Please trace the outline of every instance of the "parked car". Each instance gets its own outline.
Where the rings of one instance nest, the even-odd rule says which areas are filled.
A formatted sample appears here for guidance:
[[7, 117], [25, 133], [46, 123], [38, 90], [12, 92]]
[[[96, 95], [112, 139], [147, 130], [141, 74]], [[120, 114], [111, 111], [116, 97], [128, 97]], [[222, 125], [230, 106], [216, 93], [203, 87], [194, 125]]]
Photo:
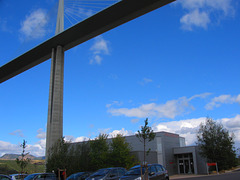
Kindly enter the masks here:
[[34, 173], [36, 174], [31, 174], [27, 176], [24, 180], [57, 180], [56, 174], [52, 173]]
[[0, 174], [0, 180], [11, 180], [11, 178], [9, 176]]
[[68, 177], [67, 180], [84, 180], [92, 174], [93, 173], [87, 172], [80, 172], [73, 174]]
[[11, 174], [10, 176], [12, 180], [22, 180], [29, 175], [27, 174]]
[[57, 178], [56, 174], [52, 173], [40, 173], [42, 174], [37, 174], [39, 175], [35, 176], [33, 180], [57, 180]]
[[25, 180], [32, 180], [38, 175], [42, 173], [33, 173], [35, 174], [30, 174], [23, 179]]
[[126, 173], [126, 169], [119, 167], [111, 167], [113, 168], [108, 168], [100, 169], [88, 177], [86, 180], [101, 180], [99, 179], [104, 180], [117, 180]]
[[[148, 175], [149, 180], [169, 180], [169, 176], [167, 171], [162, 165], [158, 164], [148, 164], [148, 174], [145, 174], [146, 170], [146, 168], [144, 167], [142, 167], [142, 174]], [[124, 176], [123, 176], [118, 180], [141, 180], [141, 168], [140, 164], [129, 169], [130, 170], [126, 172]]]

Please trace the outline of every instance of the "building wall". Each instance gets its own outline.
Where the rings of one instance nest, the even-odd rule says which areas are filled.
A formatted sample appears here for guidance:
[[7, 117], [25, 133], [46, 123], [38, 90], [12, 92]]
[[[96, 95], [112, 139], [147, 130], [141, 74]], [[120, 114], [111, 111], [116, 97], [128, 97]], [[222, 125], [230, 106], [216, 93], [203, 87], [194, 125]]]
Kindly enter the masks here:
[[207, 174], [207, 170], [206, 163], [207, 163], [206, 159], [201, 156], [199, 152], [199, 148], [197, 146], [196, 148], [196, 154], [197, 160], [198, 170], [198, 174]]
[[[187, 147], [183, 147], [175, 148], [173, 149], [174, 155], [183, 154], [187, 154], [191, 153], [193, 158], [194, 172], [196, 174], [198, 174], [198, 167], [197, 162], [196, 151], [196, 147], [194, 146], [185, 146]], [[178, 161], [177, 164], [178, 166]], [[179, 173], [179, 170], [178, 171]]]
[[[178, 174], [178, 167], [177, 154], [192, 153], [194, 162], [194, 172], [197, 174], [205, 174], [207, 173], [206, 168], [206, 162], [199, 154], [198, 148], [195, 146], [185, 146], [185, 139], [177, 134], [165, 132], [157, 132], [154, 140], [147, 143], [146, 144], [146, 151], [150, 150], [149, 155], [145, 157], [148, 164], [156, 163], [161, 164], [166, 167], [169, 173], [169, 175]], [[125, 136], [126, 142], [130, 143], [131, 149], [131, 153], [135, 155], [141, 163], [143, 163], [144, 151], [144, 147], [142, 142], [134, 135], [130, 136]], [[108, 143], [109, 143], [113, 140], [112, 139], [108, 139]]]
[[194, 168], [195, 174], [207, 174], [206, 164], [206, 160], [201, 156], [199, 152], [199, 148], [196, 146], [188, 146], [184, 147], [174, 148], [174, 153], [175, 155], [180, 154], [192, 153], [193, 155], [194, 164]]
[[[149, 152], [148, 156], [146, 156], [146, 162], [150, 163], [148, 162], [154, 163], [158, 163], [157, 160], [157, 152], [151, 152], [153, 151]], [[144, 160], [143, 155], [144, 157], [144, 155], [143, 151], [132, 151], [131, 154], [135, 155], [136, 158], [141, 162], [145, 161]]]
[[178, 147], [180, 147], [179, 135], [171, 133], [167, 133], [165, 132], [161, 134], [162, 138], [163, 148], [164, 154], [163, 152], [164, 158], [165, 160], [163, 165], [166, 167], [170, 175], [175, 174], [178, 172], [177, 169], [177, 164], [174, 156], [173, 149], [173, 148]]
[[[148, 156], [146, 158], [147, 163], [157, 163], [161, 164], [166, 167], [170, 175], [172, 174], [176, 174], [177, 172], [177, 165], [173, 152], [173, 148], [176, 147], [180, 147], [180, 143], [179, 136], [178, 134], [169, 133], [165, 132], [157, 132], [154, 140], [147, 143], [146, 146], [146, 152], [150, 147], [150, 152]], [[129, 136], [125, 137], [127, 142], [130, 144], [135, 155], [137, 155], [138, 159], [143, 163], [143, 143], [140, 142], [138, 138], [134, 135], [135, 136]]]

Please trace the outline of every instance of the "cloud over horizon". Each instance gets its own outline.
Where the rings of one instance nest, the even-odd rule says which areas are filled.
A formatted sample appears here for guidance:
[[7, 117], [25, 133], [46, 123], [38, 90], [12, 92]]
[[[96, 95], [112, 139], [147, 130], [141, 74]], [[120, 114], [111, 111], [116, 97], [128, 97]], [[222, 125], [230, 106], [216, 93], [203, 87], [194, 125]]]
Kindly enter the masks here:
[[181, 97], [175, 100], [170, 100], [165, 103], [166, 104], [161, 104], [153, 103], [143, 104], [138, 107], [128, 108], [115, 108], [108, 106], [108, 108], [107, 112], [108, 112], [114, 116], [122, 116], [131, 117], [142, 118], [147, 117], [168, 118], [173, 119], [177, 116], [185, 114], [187, 114], [193, 110], [194, 110], [194, 108], [190, 103], [193, 99], [198, 98], [206, 98], [211, 93], [202, 93], [204, 94], [195, 95], [189, 98], [185, 97]]
[[[198, 117], [200, 118], [186, 119], [175, 121], [155, 123], [151, 125], [152, 129], [156, 132], [164, 131], [179, 134], [180, 136], [185, 138], [187, 146], [191, 145], [195, 145], [196, 140], [196, 134], [201, 123], [205, 123], [206, 117]], [[235, 143], [236, 147], [240, 147], [240, 113], [235, 116], [231, 118], [212, 119], [215, 121], [223, 124], [223, 127], [227, 129], [231, 135], [233, 132], [235, 136]], [[26, 151], [33, 155], [38, 156], [44, 156], [45, 154], [46, 142], [46, 138], [44, 138], [34, 144], [27, 144]], [[0, 141], [0, 154], [1, 156], [6, 153], [10, 153], [19, 154], [22, 152], [22, 148], [20, 148], [20, 144], [12, 144], [9, 142]], [[111, 128], [103, 129], [98, 131], [109, 135], [109, 138], [115, 137], [117, 134], [121, 134], [124, 136], [128, 136], [133, 135], [136, 133], [126, 129], [122, 128], [117, 130], [111, 130]], [[65, 136], [66, 141], [76, 142], [80, 142], [87, 141], [95, 138], [91, 138], [83, 136], [76, 137], [69, 135]], [[40, 134], [44, 132], [40, 128], [37, 133], [42, 132]]]
[[240, 105], [240, 94], [236, 96], [226, 95], [221, 95], [217, 97], [212, 98], [211, 102], [210, 102], [204, 107], [208, 110], [213, 110], [213, 109], [221, 106], [221, 104], [228, 104], [239, 103]]

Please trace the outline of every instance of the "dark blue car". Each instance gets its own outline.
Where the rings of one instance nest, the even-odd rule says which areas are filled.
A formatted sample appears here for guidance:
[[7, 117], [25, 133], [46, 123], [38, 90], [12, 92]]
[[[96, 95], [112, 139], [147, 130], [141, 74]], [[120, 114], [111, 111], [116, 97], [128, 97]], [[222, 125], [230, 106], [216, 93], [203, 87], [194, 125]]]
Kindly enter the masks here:
[[169, 176], [167, 171], [162, 165], [158, 164], [148, 164], [147, 172], [145, 167], [140, 168], [142, 167], [139, 165], [135, 166], [129, 169], [124, 176], [123, 176], [118, 180], [141, 180], [141, 176], [148, 176], [148, 179], [151, 180], [169, 180]]
[[99, 179], [104, 180], [117, 180], [126, 173], [126, 169], [119, 167], [113, 167], [111, 168], [107, 168], [101, 169], [97, 171], [88, 177], [86, 180], [101, 180]]
[[84, 180], [92, 174], [88, 172], [79, 172], [74, 174], [73, 174], [68, 177], [67, 180]]
[[0, 174], [0, 180], [11, 180], [11, 178], [9, 176]]
[[55, 174], [53, 173], [34, 173], [36, 174], [31, 174], [24, 178], [24, 180], [57, 180], [57, 178]]

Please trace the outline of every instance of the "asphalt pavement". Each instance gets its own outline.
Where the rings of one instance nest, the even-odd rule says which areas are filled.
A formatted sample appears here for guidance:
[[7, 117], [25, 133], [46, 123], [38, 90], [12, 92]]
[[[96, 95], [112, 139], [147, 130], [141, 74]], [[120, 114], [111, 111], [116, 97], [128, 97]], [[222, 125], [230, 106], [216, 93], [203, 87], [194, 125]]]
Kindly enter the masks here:
[[176, 179], [187, 180], [201, 180], [199, 179], [208, 180], [227, 180], [225, 179], [232, 180], [240, 180], [240, 168], [232, 171], [229, 171], [225, 173], [221, 174], [209, 175], [176, 175], [170, 176], [170, 180]]

